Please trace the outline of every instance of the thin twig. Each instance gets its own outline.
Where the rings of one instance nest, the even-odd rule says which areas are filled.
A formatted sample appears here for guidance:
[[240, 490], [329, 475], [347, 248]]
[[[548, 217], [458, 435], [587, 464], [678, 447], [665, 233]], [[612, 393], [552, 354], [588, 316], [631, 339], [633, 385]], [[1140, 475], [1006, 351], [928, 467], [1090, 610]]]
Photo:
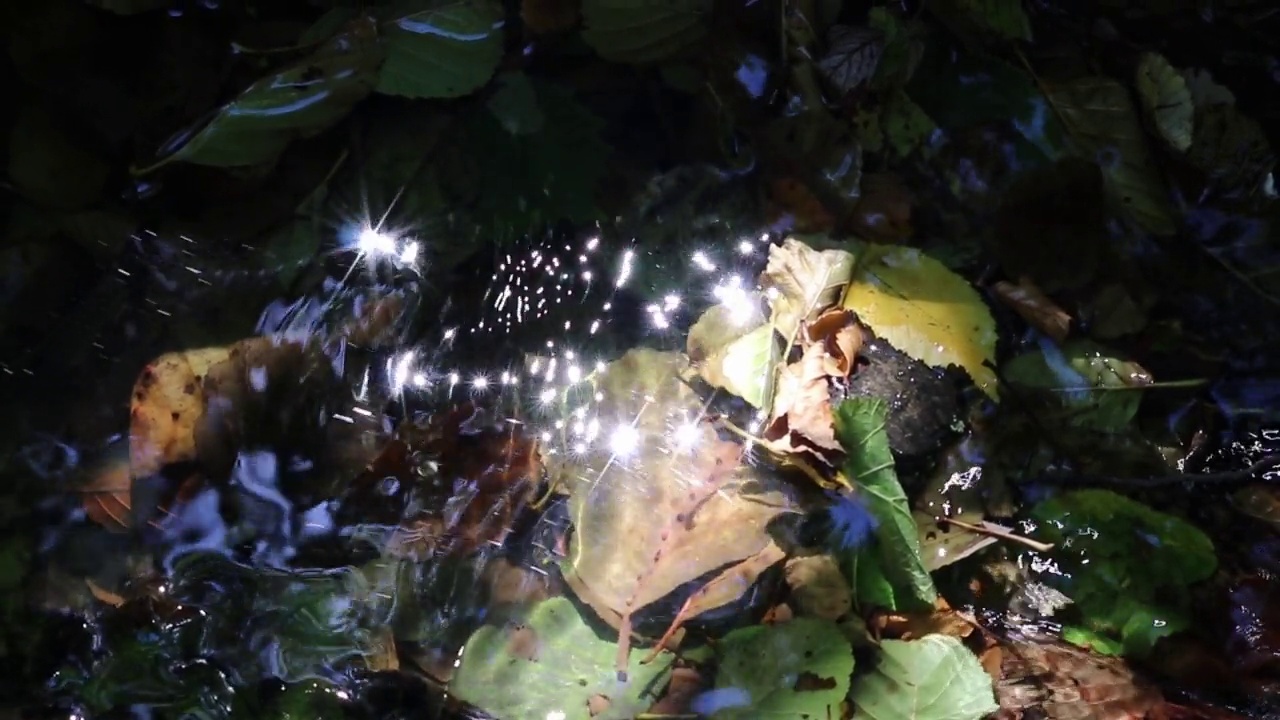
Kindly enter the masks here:
[[1054, 544], [1037, 541], [1030, 538], [1016, 534], [998, 525], [991, 523], [984, 522], [980, 524], [973, 524], [962, 521], [944, 517], [937, 517], [938, 524], [945, 523], [950, 524], [972, 532], [1021, 544], [1039, 552], [1048, 552], [1053, 549]]

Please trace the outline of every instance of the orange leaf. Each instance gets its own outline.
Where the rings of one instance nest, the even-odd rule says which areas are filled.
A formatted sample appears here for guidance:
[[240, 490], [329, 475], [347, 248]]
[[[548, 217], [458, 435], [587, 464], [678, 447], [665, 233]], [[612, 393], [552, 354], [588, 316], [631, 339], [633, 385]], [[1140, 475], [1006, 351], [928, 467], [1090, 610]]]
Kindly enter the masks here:
[[851, 311], [839, 308], [834, 308], [825, 312], [807, 327], [808, 337], [811, 342], [821, 342], [827, 354], [824, 363], [824, 368], [828, 375], [839, 378], [847, 377], [852, 368], [857, 352], [861, 347], [863, 338], [861, 328], [857, 323], [855, 314]]
[[869, 173], [863, 176], [860, 197], [849, 220], [850, 230], [862, 237], [875, 242], [897, 242], [909, 238], [913, 233], [911, 218], [913, 196], [899, 177], [885, 173]]
[[998, 298], [1012, 309], [1029, 324], [1061, 344], [1066, 339], [1070, 331], [1072, 318], [1039, 289], [1028, 276], [1019, 277], [1017, 285], [1002, 280], [994, 284], [992, 288]]
[[810, 343], [798, 361], [783, 368], [780, 373], [774, 401], [773, 418], [762, 435], [780, 450], [793, 452], [804, 449], [812, 452], [814, 447], [831, 451], [840, 451], [840, 446], [835, 437], [834, 418], [830, 402], [827, 367], [830, 357], [822, 343]]
[[804, 184], [793, 178], [783, 177], [772, 180], [770, 184], [770, 198], [776, 211], [784, 215], [790, 215], [794, 222], [794, 230], [798, 232], [824, 232], [829, 230], [835, 225], [835, 218], [822, 203]]

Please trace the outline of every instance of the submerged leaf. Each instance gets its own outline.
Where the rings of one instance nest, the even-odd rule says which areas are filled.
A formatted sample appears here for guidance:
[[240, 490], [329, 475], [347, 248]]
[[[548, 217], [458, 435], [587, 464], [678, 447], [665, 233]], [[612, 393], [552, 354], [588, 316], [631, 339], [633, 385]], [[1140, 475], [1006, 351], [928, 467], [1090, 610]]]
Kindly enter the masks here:
[[1153, 382], [1151, 376], [1135, 362], [1118, 358], [1109, 350], [1089, 340], [1077, 339], [1068, 342], [1060, 348], [1051, 346], [1019, 356], [1006, 364], [1004, 371], [1006, 380], [1015, 386], [1051, 392], [1056, 402], [1068, 412], [1067, 421], [1072, 425], [1108, 432], [1118, 432], [1124, 429], [1136, 414], [1142, 398], [1141, 388]]
[[853, 608], [849, 582], [842, 573], [838, 561], [831, 555], [792, 556], [785, 565], [785, 579], [791, 590], [791, 599], [800, 615], [835, 621], [846, 615]]
[[1156, 53], [1148, 52], [1143, 54], [1139, 62], [1135, 84], [1144, 110], [1164, 140], [1174, 149], [1183, 152], [1191, 148], [1195, 109], [1190, 91], [1184, 78], [1163, 56]]
[[[675, 656], [662, 652], [654, 663], [641, 664], [642, 651], [636, 650], [627, 656], [627, 681], [618, 680], [614, 662], [616, 650], [612, 642], [600, 638], [567, 598], [551, 598], [537, 605], [520, 625], [503, 627], [483, 626], [472, 635], [461, 652], [461, 662], [450, 683], [448, 692], [498, 718], [520, 718], [543, 717], [551, 707], [559, 710], [564, 720], [620, 720], [637, 716], [657, 701]], [[588, 707], [592, 697], [608, 697], [607, 709], [597, 714]]]
[[1030, 22], [1022, 6], [1022, 0], [945, 0], [930, 8], [942, 13], [944, 17], [959, 20], [965, 26], [970, 26], [983, 34], [1006, 40], [1018, 40], [1029, 41], [1032, 37]]
[[487, 102], [487, 106], [502, 126], [512, 135], [526, 135], [538, 132], [545, 124], [545, 116], [539, 106], [536, 90], [524, 73], [505, 73], [496, 81], [497, 89]]
[[988, 364], [994, 362], [996, 336], [994, 319], [982, 298], [970, 284], [938, 261], [913, 248], [864, 244], [859, 253], [856, 269], [843, 299], [843, 307], [856, 313], [863, 324], [898, 350], [933, 367], [959, 366], [965, 369], [978, 387], [994, 398], [997, 393], [995, 373]]
[[376, 71], [383, 57], [374, 40], [372, 28], [367, 22], [356, 25], [348, 32], [334, 37], [309, 57], [258, 81], [199, 125], [182, 131], [168, 140], [157, 154], [158, 159], [148, 167], [135, 171], [142, 174], [176, 161], [221, 167], [239, 167], [271, 162], [295, 139], [315, 135], [329, 128], [347, 115], [354, 106], [373, 91]]
[[1081, 156], [1098, 163], [1104, 173], [1110, 193], [1120, 209], [1147, 231], [1157, 235], [1171, 235], [1177, 230], [1177, 214], [1171, 203], [1168, 189], [1153, 156], [1127, 88], [1116, 80], [1104, 77], [1087, 77], [1050, 87], [1048, 96], [1078, 145]]
[[466, 95], [485, 84], [493, 74], [501, 58], [503, 39], [503, 11], [500, 4], [491, 0], [458, 0], [401, 16], [387, 24], [382, 31], [387, 57], [378, 74], [377, 92], [416, 98], [451, 98]]
[[935, 634], [911, 641], [887, 640], [880, 645], [881, 655], [875, 673], [861, 677], [854, 685], [851, 697], [860, 717], [870, 720], [900, 720], [904, 718], [923, 720], [980, 720], [1000, 708], [995, 701], [991, 678], [961, 641], [953, 637]]
[[883, 400], [858, 398], [844, 401], [836, 408], [835, 421], [837, 436], [847, 455], [844, 472], [856, 485], [858, 499], [863, 502], [876, 522], [874, 530], [881, 566], [905, 601], [922, 607], [933, 607], [937, 592], [922, 559], [918, 532], [904, 491], [897, 478], [885, 428], [887, 406]]
[[725, 390], [741, 398], [757, 408], [767, 409], [773, 396], [773, 380], [774, 370], [782, 354], [781, 343], [771, 325], [762, 325], [734, 340], [700, 364], [698, 373], [708, 384]]
[[166, 464], [196, 459], [196, 428], [206, 410], [206, 392], [204, 381], [210, 370], [230, 357], [230, 348], [207, 348], [198, 350], [170, 353], [159, 357], [144, 368], [135, 384], [131, 398], [130, 427], [130, 469], [133, 477], [144, 477], [153, 474]]
[[711, 9], [710, 0], [675, 0], [663, 2], [652, 0], [583, 0], [581, 10], [584, 22], [583, 39], [604, 58], [611, 61], [641, 64], [658, 62], [694, 48], [707, 32], [706, 21]]
[[703, 411], [702, 401], [681, 377], [688, 367], [683, 355], [636, 348], [608, 366], [595, 380], [600, 397], [597, 421], [626, 439], [567, 460], [560, 473], [568, 476], [569, 506], [574, 528], [564, 568], [566, 583], [606, 621], [620, 628], [620, 659], [627, 653], [632, 615], [691, 581], [755, 555], [772, 542], [765, 526], [791, 507], [782, 485], [759, 467], [744, 464], [740, 445], [719, 438], [710, 424], [697, 422]]
[[818, 69], [835, 88], [842, 93], [851, 92], [874, 76], [884, 46], [882, 33], [872, 28], [855, 26], [835, 25], [828, 32], [826, 53], [817, 63]]
[[837, 625], [828, 621], [811, 618], [796, 618], [779, 624], [750, 626], [733, 631], [723, 638], [719, 644], [720, 664], [716, 682], [717, 689], [731, 690], [746, 695], [710, 714], [714, 718], [807, 717], [816, 718], [839, 717], [841, 705], [848, 690], [854, 663], [851, 645]]
[[1050, 556], [1061, 565], [1061, 571], [1041, 573], [1041, 581], [1066, 593], [1079, 608], [1085, 625], [1077, 634], [1064, 636], [1069, 640], [1095, 635], [1104, 642], [1120, 641], [1126, 654], [1141, 656], [1149, 652], [1157, 639], [1186, 628], [1191, 621], [1188, 586], [1211, 576], [1218, 566], [1212, 542], [1197, 527], [1179, 518], [1162, 513], [1113, 492], [1102, 490], [1084, 490], [1064, 494], [1036, 505], [1031, 514], [1039, 522], [1035, 537], [1056, 543]]

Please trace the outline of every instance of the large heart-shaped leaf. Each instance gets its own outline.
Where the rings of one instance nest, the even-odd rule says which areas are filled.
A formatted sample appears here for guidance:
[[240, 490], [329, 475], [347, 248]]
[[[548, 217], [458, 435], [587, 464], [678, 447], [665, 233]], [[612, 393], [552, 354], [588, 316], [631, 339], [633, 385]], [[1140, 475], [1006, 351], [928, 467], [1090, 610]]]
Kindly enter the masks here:
[[991, 678], [959, 639], [941, 634], [933, 634], [914, 641], [886, 640], [880, 644], [881, 655], [875, 672], [862, 677], [854, 686], [852, 696], [858, 717], [870, 720], [901, 720], [905, 718], [920, 720], [979, 720], [1000, 709], [995, 701]]
[[385, 24], [382, 31], [387, 58], [378, 75], [377, 92], [419, 98], [452, 98], [469, 94], [486, 83], [492, 76], [501, 58], [503, 41], [503, 12], [500, 4], [491, 0], [460, 0], [446, 3], [432, 2], [429, 7], [402, 15]]

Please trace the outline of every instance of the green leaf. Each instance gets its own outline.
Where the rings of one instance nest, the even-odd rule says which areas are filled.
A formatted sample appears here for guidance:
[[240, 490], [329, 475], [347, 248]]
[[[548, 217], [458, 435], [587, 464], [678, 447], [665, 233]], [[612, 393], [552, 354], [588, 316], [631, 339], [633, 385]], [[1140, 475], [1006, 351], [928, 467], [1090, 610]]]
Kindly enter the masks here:
[[487, 102], [487, 106], [504, 129], [512, 135], [528, 135], [539, 131], [545, 126], [545, 116], [539, 107], [536, 90], [525, 74], [517, 72], [501, 74], [496, 83], [497, 89]]
[[774, 370], [782, 355], [781, 343], [771, 325], [766, 324], [756, 328], [733, 341], [702, 363], [699, 368], [699, 375], [711, 385], [725, 390], [741, 398], [757, 408], [767, 411], [772, 395]]
[[938, 127], [934, 122], [905, 92], [897, 91], [885, 100], [880, 121], [886, 139], [897, 155], [905, 157], [926, 143]]
[[542, 80], [531, 80], [545, 122], [541, 130], [532, 134], [511, 135], [487, 108], [480, 107], [464, 121], [470, 130], [456, 149], [475, 175], [478, 217], [488, 224], [503, 229], [514, 227], [522, 231], [535, 223], [563, 219], [584, 223], [597, 218], [598, 212], [595, 201], [598, 180], [603, 176], [611, 150], [600, 135], [604, 122], [576, 101], [569, 89]]
[[1188, 150], [1192, 144], [1195, 108], [1193, 104], [1191, 92], [1183, 76], [1162, 56], [1156, 53], [1148, 52], [1142, 55], [1137, 70], [1135, 84], [1144, 112], [1166, 142], [1173, 148], [1181, 152]]
[[359, 13], [353, 8], [340, 6], [331, 8], [323, 14], [306, 30], [302, 33], [298, 40], [298, 45], [305, 46], [321, 43], [329, 39], [339, 32], [349, 23], [358, 17]]
[[503, 13], [501, 5], [493, 0], [459, 0], [447, 3], [429, 2], [430, 7], [399, 16], [383, 26], [382, 34], [386, 51], [386, 60], [378, 74], [376, 90], [380, 93], [417, 98], [452, 98], [467, 95], [488, 82], [501, 60], [503, 44]]
[[744, 691], [749, 699], [744, 703], [723, 708], [710, 716], [718, 719], [775, 717], [800, 718], [839, 717], [841, 704], [849, 688], [854, 661], [851, 645], [837, 625], [827, 620], [799, 617], [784, 623], [746, 627], [735, 630], [721, 640], [719, 650], [721, 658], [715, 686]]
[[148, 167], [134, 170], [140, 175], [176, 161], [219, 167], [239, 167], [270, 163], [295, 139], [318, 134], [344, 118], [356, 104], [369, 95], [373, 88], [375, 71], [381, 58], [376, 46], [364, 33], [369, 28], [357, 28], [332, 40], [307, 58], [258, 81], [203, 122], [176, 134], [168, 140], [157, 154], [158, 159]]
[[855, 483], [858, 495], [877, 522], [874, 532], [882, 568], [903, 602], [922, 608], [932, 608], [938, 594], [922, 559], [917, 527], [904, 491], [898, 480], [886, 430], [887, 404], [881, 399], [856, 398], [843, 401], [835, 410], [834, 418], [837, 438], [847, 454], [843, 471], [850, 481]]
[[296, 219], [286, 223], [275, 230], [265, 244], [267, 259], [282, 285], [288, 288], [304, 266], [312, 260], [320, 248], [321, 240], [320, 228], [311, 219]]
[[1102, 169], [1112, 198], [1123, 213], [1149, 232], [1158, 235], [1172, 235], [1177, 229], [1177, 218], [1164, 179], [1155, 163], [1145, 134], [1127, 88], [1116, 80], [1105, 77], [1085, 77], [1074, 81], [1048, 87], [1048, 96], [1077, 144], [1077, 152], [1083, 157], [1097, 162]]
[[604, 58], [611, 61], [638, 64], [655, 63], [697, 47], [707, 32], [707, 21], [712, 5], [711, 0], [582, 0], [582, 13], [584, 25], [583, 39]]
[[851, 92], [874, 76], [884, 47], [882, 33], [872, 28], [857, 26], [835, 25], [828, 31], [827, 52], [817, 63], [817, 69], [839, 93]]
[[[474, 632], [461, 653], [461, 661], [448, 688], [450, 693], [498, 718], [523, 718], [544, 717], [550, 708], [559, 710], [565, 720], [619, 720], [640, 714], [656, 701], [670, 671], [675, 656], [662, 652], [653, 663], [640, 664], [648, 649], [635, 649], [630, 652], [626, 683], [619, 683], [615, 663], [617, 648], [613, 641], [600, 639], [567, 598], [558, 597], [539, 603], [521, 625], [503, 627], [485, 626]], [[609, 698], [608, 709], [593, 715], [587, 702], [597, 694]]]
[[842, 301], [843, 307], [857, 313], [860, 321], [898, 350], [933, 367], [959, 366], [965, 370], [979, 388], [994, 398], [997, 394], [996, 377], [989, 364], [994, 362], [996, 338], [995, 322], [984, 300], [969, 283], [937, 260], [915, 248], [866, 243], [859, 245], [854, 273]]
[[841, 554], [846, 555], [844, 565], [846, 576], [853, 587], [855, 605], [863, 612], [877, 607], [893, 611], [899, 610], [896, 594], [882, 567], [879, 554], [872, 541]]
[[1136, 414], [1142, 398], [1141, 388], [1152, 381], [1150, 375], [1136, 363], [1118, 358], [1108, 349], [1088, 339], [1070, 340], [1060, 348], [1050, 345], [1015, 358], [1004, 367], [1005, 379], [1014, 385], [1049, 392], [1066, 412], [1067, 422], [1073, 426], [1113, 433], [1125, 429]]
[[1041, 580], [1072, 597], [1085, 625], [1066, 637], [1093, 647], [1108, 648], [1108, 644], [1094, 637], [1121, 644], [1126, 654], [1141, 656], [1147, 654], [1158, 639], [1188, 626], [1190, 619], [1188, 586], [1212, 577], [1217, 565], [1212, 541], [1196, 527], [1183, 520], [1152, 509], [1114, 492], [1103, 490], [1082, 490], [1054, 497], [1033, 507], [1031, 515], [1039, 524], [1034, 533], [1035, 537], [1055, 544], [1049, 556], [1058, 564], [1058, 571], [1041, 573]]
[[873, 7], [868, 14], [868, 26], [873, 29], [879, 31], [883, 39], [882, 45], [883, 49], [871, 83], [872, 87], [881, 90], [886, 90], [904, 85], [910, 80], [921, 58], [922, 48], [917, 25], [904, 23], [899, 16], [882, 7]]
[[857, 711], [856, 716], [868, 720], [979, 720], [998, 710], [991, 679], [971, 652], [956, 638], [935, 633], [913, 641], [887, 640], [881, 643], [881, 655], [875, 672], [860, 678], [854, 685], [851, 696]]

